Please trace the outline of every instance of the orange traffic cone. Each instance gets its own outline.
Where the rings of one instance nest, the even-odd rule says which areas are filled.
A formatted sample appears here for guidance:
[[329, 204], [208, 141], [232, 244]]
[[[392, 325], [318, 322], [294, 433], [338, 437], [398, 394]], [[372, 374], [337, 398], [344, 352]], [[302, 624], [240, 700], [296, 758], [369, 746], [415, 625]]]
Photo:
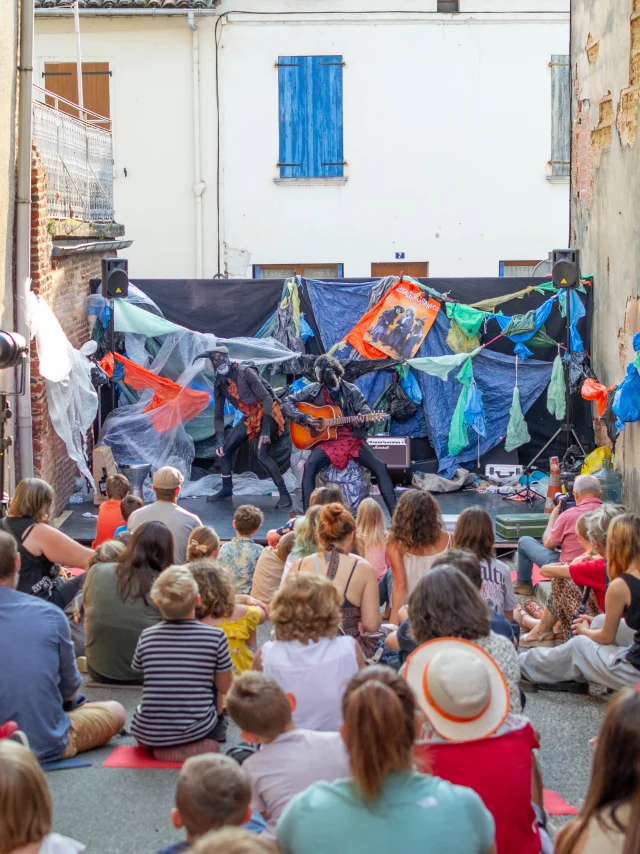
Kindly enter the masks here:
[[553, 511], [555, 495], [562, 490], [560, 466], [558, 456], [550, 457], [550, 482], [548, 487], [545, 505], [544, 512], [549, 514]]

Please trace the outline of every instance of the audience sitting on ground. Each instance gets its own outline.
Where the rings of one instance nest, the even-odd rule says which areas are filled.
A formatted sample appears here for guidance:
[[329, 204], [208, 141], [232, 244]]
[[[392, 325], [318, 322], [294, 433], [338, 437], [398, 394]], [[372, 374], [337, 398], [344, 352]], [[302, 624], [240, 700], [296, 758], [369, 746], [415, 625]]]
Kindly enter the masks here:
[[251, 589], [253, 576], [258, 558], [263, 550], [262, 546], [254, 542], [253, 538], [257, 533], [264, 520], [264, 515], [260, 509], [252, 505], [240, 505], [234, 513], [233, 526], [236, 532], [236, 536], [222, 546], [219, 555], [219, 560], [233, 575], [239, 593], [249, 594]]
[[36, 478], [25, 478], [18, 483], [8, 509], [8, 517], [1, 520], [1, 527], [15, 538], [21, 558], [21, 567], [18, 583], [18, 590], [65, 608], [77, 594], [81, 587], [84, 579], [82, 575], [67, 580], [59, 567], [64, 566], [86, 569], [93, 554], [92, 550], [79, 544], [56, 528], [51, 523], [54, 501], [54, 492], [51, 486], [43, 480]]
[[534, 593], [532, 582], [533, 565], [541, 566], [559, 561], [569, 562], [583, 553], [583, 549], [578, 540], [575, 527], [579, 517], [585, 513], [598, 509], [602, 503], [601, 498], [602, 492], [600, 483], [594, 475], [581, 475], [575, 479], [573, 492], [575, 497], [576, 505], [563, 511], [561, 504], [556, 505], [550, 515], [546, 529], [542, 537], [542, 543], [532, 537], [526, 536], [519, 539], [517, 553], [517, 580], [513, 591], [519, 595], [530, 596]]
[[222, 830], [206, 834], [193, 848], [193, 854], [278, 854], [277, 846], [261, 835], [256, 835], [242, 829], [226, 828]]
[[620, 691], [609, 703], [597, 740], [592, 765], [590, 785], [580, 815], [562, 828], [556, 836], [555, 854], [636, 854], [640, 848], [640, 693], [637, 688]]
[[277, 682], [285, 692], [293, 694], [297, 700], [292, 720], [300, 728], [321, 731], [338, 731], [341, 721], [341, 701], [346, 683], [365, 662], [359, 646], [353, 637], [338, 634], [341, 617], [341, 597], [336, 587], [328, 579], [308, 573], [302, 573], [296, 577], [289, 579], [273, 599], [270, 614], [274, 627], [276, 640], [265, 643], [254, 658], [253, 669], [263, 671]]
[[192, 530], [202, 524], [198, 516], [180, 507], [177, 503], [184, 477], [178, 469], [170, 466], [166, 466], [157, 470], [153, 477], [152, 486], [156, 496], [155, 502], [133, 512], [128, 520], [128, 530], [132, 532], [138, 527], [146, 522], [161, 522], [167, 526], [173, 535], [174, 543], [174, 563], [183, 564], [186, 560], [187, 546]]
[[[331, 503], [345, 503], [341, 488], [335, 484], [331, 484], [323, 487], [318, 487], [312, 491], [309, 502], [309, 508], [316, 506], [322, 506]], [[276, 546], [281, 536], [294, 530], [295, 523], [297, 518], [304, 515], [301, 511], [293, 509], [289, 513], [289, 521], [283, 526], [277, 529], [271, 529], [267, 534], [267, 541], [269, 545]], [[306, 555], [297, 555], [299, 557]]]
[[102, 543], [113, 538], [117, 529], [122, 527], [126, 524], [121, 511], [121, 502], [128, 495], [130, 488], [129, 480], [123, 474], [116, 474], [108, 477], [106, 481], [106, 493], [107, 499], [99, 505], [96, 527], [96, 536], [92, 544], [94, 549]]
[[237, 602], [234, 582], [229, 572], [218, 562], [206, 558], [201, 560], [191, 562], [188, 566], [194, 577], [199, 589], [200, 601], [196, 608], [196, 615], [199, 620], [207, 625], [216, 626], [222, 629], [229, 643], [229, 650], [235, 674], [239, 674], [251, 668], [257, 647], [256, 628], [267, 620], [267, 607]]
[[451, 547], [452, 543], [451, 535], [446, 532], [438, 503], [430, 493], [416, 489], [411, 489], [401, 495], [392, 518], [387, 553], [392, 567], [381, 583], [380, 605], [387, 603], [392, 605], [390, 619], [391, 623], [398, 624], [398, 612], [400, 607], [404, 605], [422, 577], [431, 569], [435, 558]]
[[373, 568], [367, 561], [352, 553], [356, 524], [354, 517], [342, 504], [334, 503], [321, 507], [317, 523], [319, 551], [312, 555], [302, 559], [293, 565], [289, 578], [304, 573], [311, 573], [328, 578], [336, 588], [342, 601], [340, 631], [344, 634], [361, 640], [361, 630], [370, 633], [378, 631], [381, 624], [377, 581]]
[[201, 525], [192, 531], [188, 542], [187, 553], [187, 562], [190, 562], [203, 559], [209, 559], [214, 560], [218, 559], [221, 546], [221, 542], [217, 533], [211, 526]]
[[372, 498], [366, 498], [359, 504], [356, 520], [356, 534], [361, 540], [364, 558], [373, 566], [378, 582], [383, 578], [389, 567], [389, 562], [387, 551], [388, 532], [385, 525], [385, 519], [381, 506]]
[[136, 495], [128, 494], [120, 501], [120, 512], [123, 520], [123, 524], [115, 530], [113, 537], [119, 539], [126, 545], [131, 535], [128, 529], [128, 520], [132, 513], [144, 506], [143, 499]]
[[414, 694], [402, 678], [388, 668], [373, 666], [357, 674], [348, 684], [343, 701], [344, 723], [341, 730], [350, 760], [352, 778], [329, 782], [316, 782], [293, 799], [281, 817], [277, 827], [278, 843], [283, 854], [327, 854], [347, 850], [352, 854], [388, 854], [391, 848], [406, 854], [423, 854], [427, 849], [434, 854], [495, 854], [493, 819], [476, 792], [413, 770], [413, 747], [417, 721]]
[[308, 508], [305, 515], [295, 520], [294, 529], [294, 544], [291, 552], [285, 563], [281, 580], [281, 586], [284, 584], [293, 565], [298, 561], [315, 553], [318, 549], [317, 528], [318, 517], [324, 505], [317, 504]]
[[536, 734], [526, 717], [509, 714], [509, 692], [503, 675], [493, 658], [477, 645], [466, 640], [443, 637], [423, 644], [408, 659], [403, 676], [413, 691], [426, 720], [416, 740], [415, 755], [417, 767], [450, 782], [473, 789], [493, 816], [496, 826], [496, 846], [500, 854], [541, 854], [541, 830], [544, 837], [543, 851], [549, 852], [553, 849], [545, 827], [541, 777], [532, 751], [539, 746]]
[[53, 818], [52, 802], [45, 775], [36, 758], [27, 747], [10, 740], [0, 740], [0, 853], [5, 854], [78, 854], [86, 849], [84, 844], [52, 832]]
[[608, 528], [606, 551], [607, 572], [610, 580], [605, 597], [605, 613], [594, 617], [580, 616], [572, 623], [573, 636], [567, 643], [551, 648], [533, 648], [520, 654], [519, 661], [523, 678], [530, 682], [546, 684], [547, 689], [558, 690], [580, 688], [588, 693], [588, 682], [594, 682], [614, 690], [637, 685], [640, 681], [640, 514], [625, 513], [614, 517]]
[[189, 756], [218, 750], [217, 739], [226, 740], [226, 721], [218, 728], [218, 696], [228, 693], [232, 679], [232, 664], [226, 638], [222, 629], [197, 622], [195, 610], [200, 601], [197, 584], [188, 567], [173, 565], [160, 574], [151, 588], [151, 598], [163, 616], [163, 622], [144, 630], [140, 637], [133, 662], [133, 669], [143, 673], [143, 688], [142, 699], [133, 716], [131, 730], [140, 745], [152, 751], [157, 760], [182, 761]]
[[191, 850], [196, 841], [209, 832], [228, 826], [239, 826], [249, 822], [256, 833], [265, 828], [260, 816], [252, 821], [250, 805], [251, 791], [249, 779], [241, 766], [229, 757], [211, 753], [192, 757], [186, 760], [178, 776], [175, 799], [175, 806], [171, 811], [171, 820], [174, 828], [186, 831], [186, 840], [165, 847], [157, 854], [177, 854]]
[[241, 731], [241, 738], [247, 743], [260, 745], [260, 750], [247, 759], [242, 766], [251, 780], [253, 810], [268, 818], [266, 836], [276, 839], [276, 822], [292, 798], [319, 780], [332, 781], [349, 775], [349, 760], [339, 732], [318, 732], [296, 728], [292, 718], [292, 711], [297, 706], [294, 694], [286, 694], [276, 681], [263, 673], [254, 672], [245, 674], [235, 679], [227, 699], [227, 708], [231, 718]]
[[449, 637], [469, 640], [483, 649], [494, 659], [504, 676], [509, 689], [511, 714], [521, 714], [522, 702], [519, 686], [520, 674], [515, 646], [508, 638], [491, 630], [491, 611], [472, 582], [458, 570], [445, 564], [434, 569], [420, 580], [409, 601], [408, 609], [411, 633], [419, 646], [428, 641], [438, 638]]
[[17, 585], [20, 562], [14, 537], [0, 532], [0, 647], [3, 659], [0, 681], [0, 723], [15, 721], [21, 731], [25, 733], [36, 756], [42, 761], [73, 757], [78, 753], [104, 745], [123, 728], [126, 715], [123, 707], [117, 702], [84, 703], [84, 697], [78, 693], [82, 679], [77, 668], [69, 624], [63, 611], [53, 604], [17, 591]]
[[[483, 580], [480, 563], [475, 554], [461, 549], [450, 549], [434, 561], [432, 569], [442, 566], [458, 570], [470, 580], [475, 588], [480, 592]], [[409, 619], [405, 618], [398, 627], [397, 631], [389, 635], [385, 641], [386, 646], [393, 650], [397, 650], [400, 654], [401, 664], [405, 661], [407, 656], [416, 649], [418, 645], [412, 633]], [[512, 626], [503, 615], [496, 612], [490, 608], [490, 630], [509, 639], [511, 642], [515, 642], [514, 634]], [[400, 610], [403, 617], [408, 609], [404, 608]]]
[[129, 684], [141, 684], [143, 675], [131, 668], [138, 641], [143, 630], [161, 621], [162, 616], [150, 598], [151, 588], [161, 572], [172, 564], [174, 543], [170, 530], [161, 522], [148, 522], [135, 529], [129, 542], [113, 562], [97, 563], [88, 570], [83, 592], [83, 601], [85, 613], [86, 656], [88, 672], [95, 681]]
[[453, 547], [471, 552], [479, 559], [482, 577], [481, 595], [493, 611], [506, 617], [509, 623], [513, 622], [516, 602], [511, 577], [511, 570], [507, 565], [495, 557], [495, 539], [493, 525], [490, 515], [478, 505], [463, 510], [459, 517], [453, 539]]
[[595, 616], [604, 611], [607, 578], [605, 561], [607, 532], [612, 519], [624, 512], [622, 505], [604, 504], [594, 511], [580, 516], [576, 524], [576, 533], [584, 553], [569, 563], [558, 563], [545, 565], [540, 568], [541, 576], [552, 579], [552, 593], [538, 621], [525, 614], [520, 615], [521, 623], [531, 629], [522, 639], [522, 647], [551, 645], [571, 637], [571, 626], [573, 618], [581, 606], [586, 586], [591, 590], [583, 610], [589, 616]]
[[275, 547], [268, 546], [263, 549], [257, 561], [252, 582], [251, 597], [261, 601], [268, 605], [280, 586], [285, 564], [291, 553], [295, 543], [295, 535], [292, 530], [282, 536]]

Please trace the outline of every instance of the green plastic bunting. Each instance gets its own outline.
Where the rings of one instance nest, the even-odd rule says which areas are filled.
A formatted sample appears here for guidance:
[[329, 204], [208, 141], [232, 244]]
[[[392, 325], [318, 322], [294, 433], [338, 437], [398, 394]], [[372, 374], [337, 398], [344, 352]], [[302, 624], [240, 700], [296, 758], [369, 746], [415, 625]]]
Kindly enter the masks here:
[[455, 320], [468, 338], [471, 338], [477, 334], [485, 318], [485, 312], [479, 310], [470, 306], [458, 303], [449, 303], [445, 306], [447, 315], [451, 320]]
[[505, 450], [509, 452], [530, 441], [530, 436], [522, 411], [521, 406], [519, 389], [516, 384], [513, 392], [513, 396], [505, 444]]
[[480, 346], [480, 340], [476, 334], [470, 338], [465, 334], [457, 322], [453, 318], [450, 321], [450, 328], [446, 340], [447, 346], [455, 353], [469, 353]]
[[563, 364], [560, 355], [556, 355], [553, 365], [551, 379], [547, 391], [547, 408], [550, 414], [555, 416], [557, 420], [561, 420], [565, 417], [566, 409], [566, 387]]
[[468, 426], [465, 417], [465, 409], [473, 376], [473, 367], [470, 357], [463, 365], [457, 375], [457, 379], [462, 383], [462, 388], [452, 418], [448, 440], [448, 452], [450, 456], [456, 456], [469, 445], [470, 441], [468, 431]]
[[115, 331], [141, 334], [151, 338], [178, 332], [182, 333], [186, 331], [184, 327], [178, 325], [121, 299], [114, 299], [114, 323]]
[[416, 358], [407, 360], [409, 365], [416, 369], [437, 377], [444, 381], [448, 379], [449, 374], [452, 370], [478, 354], [482, 348], [478, 347], [470, 353], [463, 353], [441, 356]]

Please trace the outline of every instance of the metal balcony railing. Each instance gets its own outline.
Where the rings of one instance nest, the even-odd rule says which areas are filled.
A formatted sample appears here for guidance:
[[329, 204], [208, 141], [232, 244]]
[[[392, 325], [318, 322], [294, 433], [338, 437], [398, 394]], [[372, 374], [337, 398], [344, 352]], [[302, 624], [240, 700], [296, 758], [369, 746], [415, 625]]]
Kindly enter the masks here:
[[78, 106], [38, 86], [34, 86], [33, 119], [33, 139], [42, 160], [47, 178], [47, 201], [49, 217], [61, 219], [71, 218], [89, 222], [114, 220], [113, 186], [113, 151], [110, 119]]

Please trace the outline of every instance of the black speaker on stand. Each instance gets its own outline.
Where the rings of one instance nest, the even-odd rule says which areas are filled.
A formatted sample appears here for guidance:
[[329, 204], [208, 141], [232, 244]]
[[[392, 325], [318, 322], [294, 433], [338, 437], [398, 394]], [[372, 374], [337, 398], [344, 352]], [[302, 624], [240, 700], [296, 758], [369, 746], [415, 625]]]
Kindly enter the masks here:
[[[109, 327], [108, 332], [111, 352], [115, 355], [114, 300], [127, 297], [129, 288], [128, 269], [128, 260], [121, 258], [104, 258], [102, 262], [102, 275], [101, 290], [102, 294], [109, 302], [110, 310]], [[116, 394], [115, 381], [111, 378], [111, 405], [112, 412], [116, 407]]]

